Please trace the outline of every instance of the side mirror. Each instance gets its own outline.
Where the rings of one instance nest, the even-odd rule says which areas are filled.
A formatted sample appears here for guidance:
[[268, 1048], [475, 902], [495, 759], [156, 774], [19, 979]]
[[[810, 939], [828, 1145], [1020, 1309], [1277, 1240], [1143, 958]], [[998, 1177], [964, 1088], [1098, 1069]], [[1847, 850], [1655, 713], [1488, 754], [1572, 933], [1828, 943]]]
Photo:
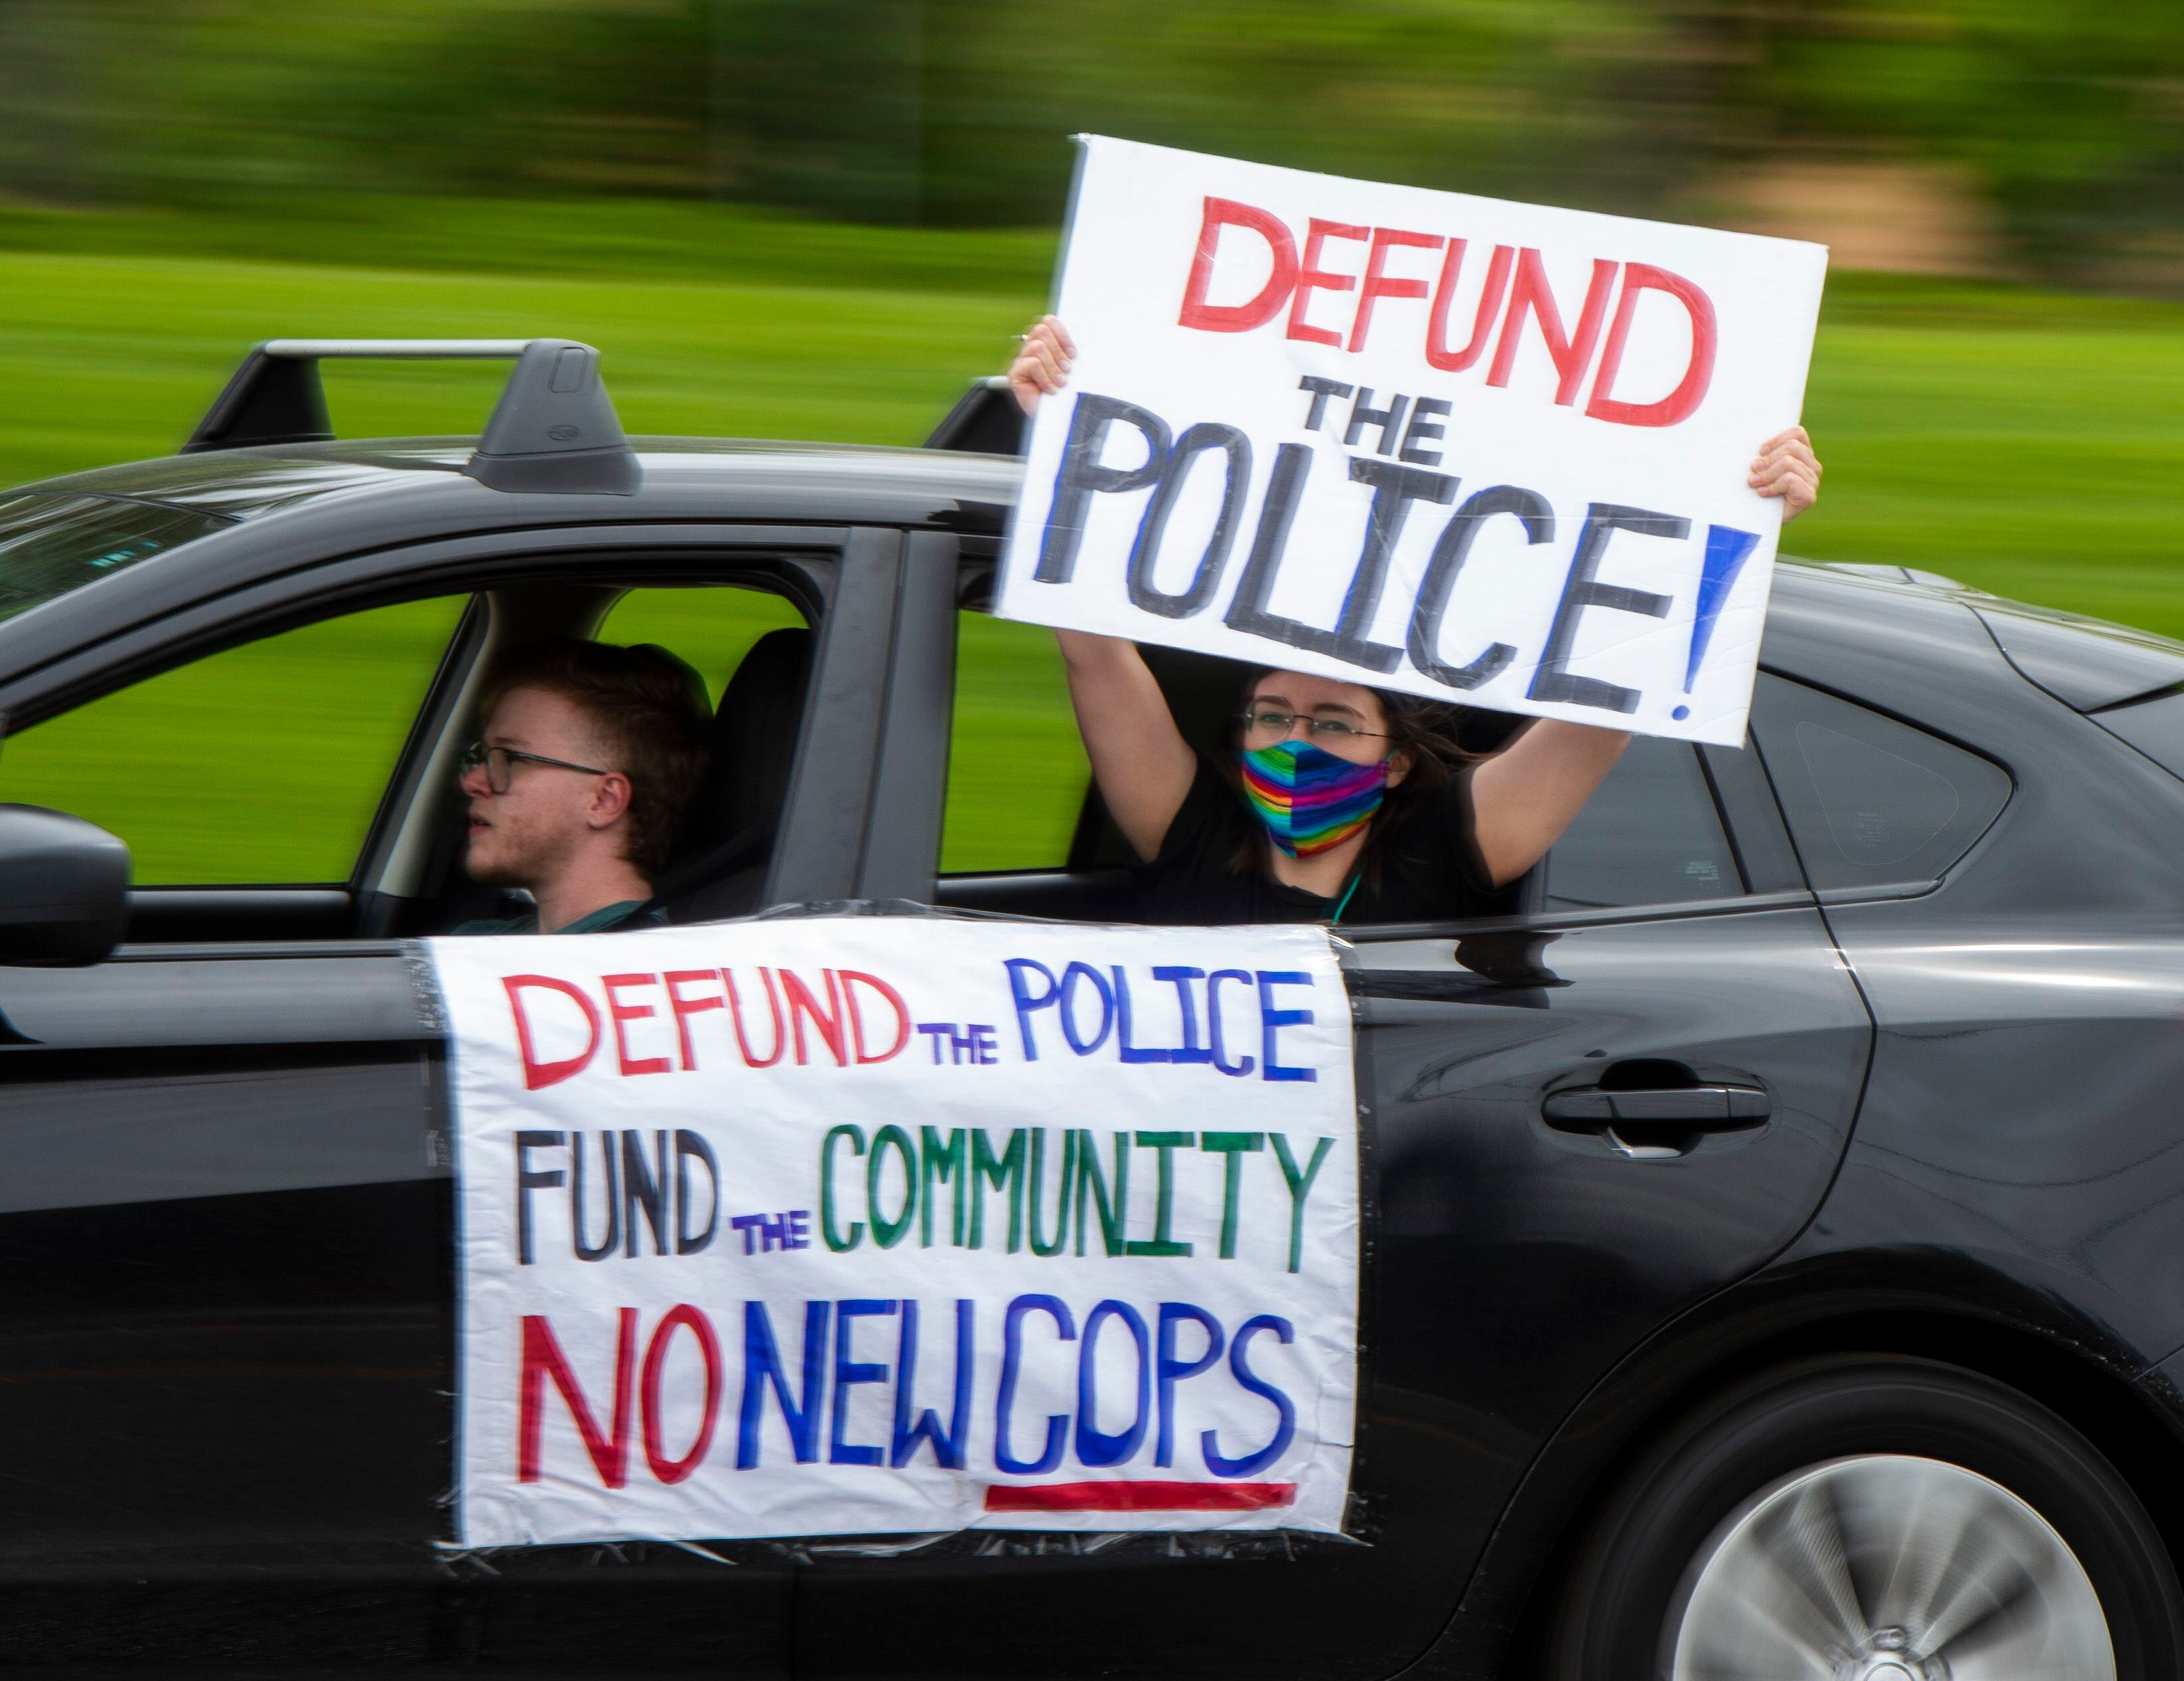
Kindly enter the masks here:
[[129, 916], [130, 852], [120, 839], [84, 820], [56, 810], [22, 804], [0, 804], [0, 965], [81, 966], [98, 963], [109, 955], [124, 936]]

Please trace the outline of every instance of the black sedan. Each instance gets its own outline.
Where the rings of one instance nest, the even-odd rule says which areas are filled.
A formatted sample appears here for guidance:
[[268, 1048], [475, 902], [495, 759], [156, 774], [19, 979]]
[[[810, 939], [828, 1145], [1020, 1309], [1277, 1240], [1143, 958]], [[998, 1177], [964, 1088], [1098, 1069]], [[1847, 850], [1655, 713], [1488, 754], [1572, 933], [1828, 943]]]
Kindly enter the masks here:
[[[410, 941], [491, 909], [461, 874], [454, 770], [495, 650], [537, 635], [616, 635], [623, 602], [663, 590], [774, 615], [718, 684], [713, 769], [660, 899], [678, 921], [849, 901], [895, 914], [1128, 917], [1134, 877], [1089, 792], [1067, 846], [1016, 869], [943, 872], [952, 714], [977, 690], [992, 570], [1020, 470], [984, 392], [967, 403], [928, 451], [622, 437], [586, 346], [276, 342], [255, 353], [183, 454], [28, 486], [0, 499], [0, 712], [28, 756], [41, 730], [317, 626], [437, 603], [448, 626], [416, 673], [383, 782], [354, 791], [361, 837], [337, 878], [130, 886], [128, 850], [177, 844], [13, 804], [0, 826], [0, 1659], [14, 1663], [828, 1677], [1565, 1677], [1923, 1681], [2184, 1674], [2177, 1477], [2184, 1453], [2184, 647], [1883, 567], [1780, 567], [1746, 751], [1643, 739], [1500, 915], [1463, 925], [1346, 927], [1368, 1171], [1357, 1461], [1348, 1538], [1000, 1536], [457, 1551], [446, 1545], [454, 1300], [443, 1038]], [[333, 441], [315, 372], [327, 355], [513, 354], [517, 372], [482, 439]], [[263, 833], [295, 820], [245, 777], [157, 812], [196, 832]], [[1158, 654], [1156, 668], [1187, 729], [1212, 743], [1236, 677], [1214, 661]], [[305, 730], [275, 693], [256, 703], [269, 741]]]

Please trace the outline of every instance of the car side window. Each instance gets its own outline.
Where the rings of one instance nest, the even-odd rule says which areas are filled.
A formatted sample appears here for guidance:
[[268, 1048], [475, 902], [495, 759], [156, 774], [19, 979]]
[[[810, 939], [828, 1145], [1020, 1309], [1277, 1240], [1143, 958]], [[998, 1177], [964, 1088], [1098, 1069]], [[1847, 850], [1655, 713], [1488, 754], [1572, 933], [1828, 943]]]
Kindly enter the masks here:
[[219, 652], [88, 703], [8, 738], [0, 750], [0, 799], [64, 810], [107, 828], [129, 844], [136, 885], [274, 885], [346, 882], [409, 731], [461, 615], [467, 598], [444, 598], [353, 613]]
[[1709, 785], [1693, 745], [1659, 738], [1637, 737], [1545, 860], [1545, 908], [1558, 912], [1740, 896], [1746, 889]]
[[1062, 664], [1052, 631], [1042, 626], [998, 620], [983, 612], [965, 611], [958, 615], [958, 645], [941, 863], [942, 874], [1064, 867], [1090, 778], [1069, 699]]
[[763, 590], [709, 585], [687, 587], [645, 587], [629, 590], [615, 603], [596, 635], [600, 642], [624, 645], [654, 643], [695, 667], [706, 683], [709, 699], [717, 707], [728, 682], [753, 646], [770, 631], [802, 629], [806, 621], [785, 598]]
[[1906, 724], [1802, 684], [1762, 673], [1754, 697], [1752, 726], [1810, 883], [1817, 890], [1931, 881], [1957, 860], [1987, 828], [2008, 799], [2012, 786], [2008, 772], [1989, 760]]

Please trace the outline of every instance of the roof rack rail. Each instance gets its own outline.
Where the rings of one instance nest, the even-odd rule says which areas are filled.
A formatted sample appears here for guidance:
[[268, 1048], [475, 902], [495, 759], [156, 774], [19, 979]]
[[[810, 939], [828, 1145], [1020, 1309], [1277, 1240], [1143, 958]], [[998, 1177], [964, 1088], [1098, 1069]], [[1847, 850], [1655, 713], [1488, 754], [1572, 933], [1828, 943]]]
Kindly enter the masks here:
[[252, 350], [183, 447], [182, 454], [333, 439], [317, 365], [323, 359], [514, 359], [516, 364], [464, 472], [494, 490], [551, 493], [633, 494], [642, 473], [598, 372], [599, 352], [589, 345], [561, 338], [501, 340], [279, 339], [265, 342]]
[[1028, 429], [1024, 415], [1005, 376], [990, 376], [974, 380], [965, 394], [928, 437], [923, 447], [930, 449], [1009, 455], [1023, 454]]

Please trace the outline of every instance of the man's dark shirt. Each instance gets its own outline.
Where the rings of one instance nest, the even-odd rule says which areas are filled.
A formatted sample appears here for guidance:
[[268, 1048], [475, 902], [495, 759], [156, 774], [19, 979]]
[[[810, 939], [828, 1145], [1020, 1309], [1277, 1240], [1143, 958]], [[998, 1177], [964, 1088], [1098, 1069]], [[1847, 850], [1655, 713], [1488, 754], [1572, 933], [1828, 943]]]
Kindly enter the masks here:
[[[627, 900], [604, 906], [554, 932], [563, 934], [605, 932], [630, 927], [666, 926], [666, 911], [656, 906], [641, 915], [645, 901]], [[539, 932], [536, 911], [527, 915], [506, 919], [475, 919], [464, 922], [451, 931], [455, 935], [532, 934]]]

